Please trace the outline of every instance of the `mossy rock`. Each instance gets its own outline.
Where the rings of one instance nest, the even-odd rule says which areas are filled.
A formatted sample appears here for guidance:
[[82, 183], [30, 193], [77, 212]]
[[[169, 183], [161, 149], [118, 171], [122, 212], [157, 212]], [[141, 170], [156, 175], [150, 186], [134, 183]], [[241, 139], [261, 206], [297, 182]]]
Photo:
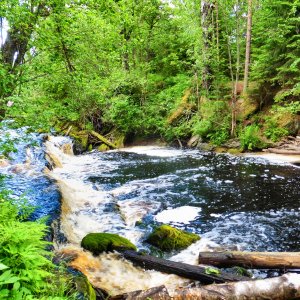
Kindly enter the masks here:
[[108, 146], [105, 144], [101, 144], [98, 148], [98, 149], [100, 152], [104, 152], [110, 150], [109, 146]]
[[214, 151], [217, 153], [226, 153], [227, 152], [227, 148], [223, 147], [216, 147]]
[[259, 104], [256, 100], [246, 97], [239, 99], [236, 104], [237, 106], [237, 119], [240, 121], [246, 120], [249, 116], [255, 113], [259, 108]]
[[104, 233], [91, 233], [87, 235], [86, 235], [81, 242], [81, 246], [85, 249], [92, 252], [94, 255], [98, 255], [103, 252], [121, 251], [130, 250], [137, 250], [136, 246], [133, 244], [128, 240], [116, 234]]
[[198, 235], [174, 228], [168, 225], [162, 225], [153, 230], [155, 231], [148, 236], [147, 242], [151, 244], [164, 251], [168, 251], [185, 249], [193, 243], [199, 240], [201, 238]]
[[242, 150], [241, 149], [231, 148], [229, 150], [228, 148], [228, 153], [233, 155], [237, 155], [242, 153]]
[[96, 300], [96, 292], [93, 287], [92, 285], [87, 278], [87, 277], [82, 274], [81, 276], [76, 276], [74, 280], [75, 281], [76, 289], [77, 292], [85, 298], [83, 299], [90, 300]]

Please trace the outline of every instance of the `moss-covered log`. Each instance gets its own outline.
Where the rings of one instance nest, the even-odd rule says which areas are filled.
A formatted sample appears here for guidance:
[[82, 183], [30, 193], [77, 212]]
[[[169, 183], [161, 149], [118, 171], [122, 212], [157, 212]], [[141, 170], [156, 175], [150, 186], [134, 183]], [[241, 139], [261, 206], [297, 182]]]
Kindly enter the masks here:
[[92, 130], [91, 132], [90, 130], [90, 134], [95, 137], [102, 142], [108, 146], [113, 149], [115, 149], [118, 147], [112, 143], [107, 139], [103, 136], [96, 132]]

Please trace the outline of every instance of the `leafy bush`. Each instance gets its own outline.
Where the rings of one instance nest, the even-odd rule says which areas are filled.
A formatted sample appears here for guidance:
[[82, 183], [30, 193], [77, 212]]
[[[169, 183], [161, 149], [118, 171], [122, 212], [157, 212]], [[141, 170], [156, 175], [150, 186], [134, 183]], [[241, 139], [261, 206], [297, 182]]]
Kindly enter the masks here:
[[259, 135], [259, 133], [260, 129], [258, 125], [251, 125], [246, 127], [240, 132], [239, 136], [241, 144], [243, 150], [249, 150], [262, 149], [265, 145], [265, 144], [261, 139]]
[[278, 127], [278, 126], [275, 121], [271, 119], [267, 119], [266, 121], [267, 127], [265, 131], [264, 132], [265, 136], [270, 139], [274, 142], [278, 141], [281, 138], [289, 134], [289, 131], [285, 128]]
[[209, 139], [212, 143], [216, 145], [220, 145], [230, 138], [230, 115], [228, 106], [226, 102], [222, 101], [207, 101], [201, 105], [200, 112], [200, 120], [196, 121], [193, 127], [193, 133], [194, 135], [198, 134], [203, 138]]
[[8, 192], [1, 192], [0, 197], [0, 230], [1, 234], [0, 239], [0, 299], [14, 300], [21, 299], [73, 299], [72, 294], [68, 297], [64, 296], [66, 292], [67, 286], [66, 281], [60, 279], [50, 259], [52, 254], [46, 248], [50, 243], [43, 240], [44, 236], [48, 229], [44, 222], [33, 222], [25, 221], [33, 210], [22, 203], [15, 203], [9, 196]]

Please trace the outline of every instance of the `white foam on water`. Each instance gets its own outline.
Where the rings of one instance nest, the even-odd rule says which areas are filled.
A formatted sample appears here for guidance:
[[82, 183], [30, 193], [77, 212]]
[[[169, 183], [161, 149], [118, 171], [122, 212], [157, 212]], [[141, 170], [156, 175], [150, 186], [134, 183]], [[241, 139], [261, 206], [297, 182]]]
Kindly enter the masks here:
[[[62, 194], [62, 204], [60, 222], [60, 230], [68, 240], [68, 244], [60, 244], [57, 240], [56, 249], [63, 252], [66, 247], [73, 249], [79, 257], [76, 261], [76, 267], [86, 275], [94, 286], [104, 289], [115, 295], [140, 289], [146, 289], [163, 284], [170, 289], [188, 285], [192, 281], [172, 275], [168, 275], [153, 271], [148, 271], [135, 267], [130, 262], [120, 258], [117, 254], [111, 253], [94, 257], [91, 253], [83, 251], [80, 247], [80, 242], [85, 235], [91, 232], [105, 232], [116, 233], [128, 239], [138, 246], [141, 246], [141, 242], [145, 229], [135, 227], [135, 223], [149, 213], [153, 213], [160, 208], [160, 203], [140, 196], [124, 200], [117, 200], [116, 196], [133, 192], [137, 189], [143, 191], [146, 187], [152, 189], [158, 188], [149, 180], [132, 182], [111, 191], [95, 190], [92, 184], [84, 180], [89, 176], [107, 169], [114, 170], [117, 166], [112, 162], [103, 161], [92, 153], [80, 156], [74, 156], [63, 153], [62, 146], [64, 139], [51, 138], [46, 144], [48, 153], [55, 156], [61, 166], [48, 174], [56, 180]], [[162, 155], [159, 149], [156, 154]], [[168, 184], [162, 180], [161, 184]]]
[[145, 155], [159, 157], [175, 157], [184, 155], [184, 151], [179, 149], [169, 149], [164, 147], [152, 146], [135, 146], [137, 147], [132, 147], [124, 148], [117, 151], [126, 152], [128, 152]]
[[202, 210], [202, 209], [198, 207], [188, 206], [182, 206], [172, 209], [168, 209], [161, 212], [157, 214], [154, 218], [157, 221], [163, 223], [180, 223], [187, 224], [192, 221], [196, 219], [199, 215], [199, 214]]
[[300, 162], [300, 155], [286, 155], [282, 154], [268, 153], [263, 152], [259, 153], [248, 153], [244, 155], [245, 157], [262, 158], [270, 162], [278, 164], [288, 164], [296, 162]]

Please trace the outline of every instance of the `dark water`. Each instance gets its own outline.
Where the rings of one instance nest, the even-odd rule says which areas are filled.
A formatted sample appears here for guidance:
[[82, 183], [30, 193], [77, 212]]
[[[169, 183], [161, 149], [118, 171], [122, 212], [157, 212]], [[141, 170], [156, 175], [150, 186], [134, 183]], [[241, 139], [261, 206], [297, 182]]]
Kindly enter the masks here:
[[[197, 218], [189, 224], [176, 224], [176, 226], [190, 230], [208, 238], [222, 245], [237, 245], [242, 249], [262, 251], [300, 251], [300, 195], [299, 191], [300, 169], [292, 165], [272, 164], [261, 158], [242, 158], [225, 155], [210, 154], [187, 150], [183, 153], [177, 150], [180, 155], [176, 156], [176, 150], [170, 150], [175, 152], [175, 156], [169, 157], [158, 157], [147, 155], [121, 152], [101, 154], [94, 153], [103, 163], [115, 167], [95, 171], [89, 175], [87, 181], [93, 183], [96, 189], [109, 191], [121, 186], [128, 187], [128, 192], [117, 196], [118, 200], [143, 199], [160, 202], [163, 208], [174, 208], [186, 205], [200, 207], [202, 210]], [[154, 222], [149, 215], [145, 222]]]
[[[300, 251], [300, 195], [299, 191], [300, 173], [300, 168], [296, 166], [270, 163], [266, 160], [259, 158], [247, 158], [213, 154], [187, 150], [163, 149], [165, 157], [150, 150], [147, 155], [127, 152], [112, 152], [104, 153], [92, 152], [87, 155], [97, 162], [93, 168], [88, 168], [88, 172], [79, 174], [88, 184], [92, 183], [95, 189], [104, 190], [109, 193], [119, 187], [126, 187], [125, 192], [113, 196], [119, 201], [125, 201], [131, 199], [137, 202], [143, 200], [161, 203], [161, 210], [185, 206], [194, 206], [202, 209], [197, 218], [187, 224], [176, 222], [176, 226], [195, 232], [222, 245], [236, 245], [245, 250], [270, 251]], [[12, 162], [9, 167], [0, 168], [0, 175], [4, 176], [4, 180], [0, 180], [0, 189], [10, 189], [14, 197], [24, 196], [36, 209], [32, 218], [36, 219], [45, 216], [49, 216], [49, 222], [59, 215], [60, 195], [56, 184], [43, 173], [46, 164], [45, 153], [42, 136], [32, 133], [27, 133], [25, 128], [16, 131], [4, 130], [0, 132], [2, 141], [13, 138], [17, 153], [11, 153]], [[155, 224], [153, 216], [148, 214], [143, 221], [149, 225]]]

